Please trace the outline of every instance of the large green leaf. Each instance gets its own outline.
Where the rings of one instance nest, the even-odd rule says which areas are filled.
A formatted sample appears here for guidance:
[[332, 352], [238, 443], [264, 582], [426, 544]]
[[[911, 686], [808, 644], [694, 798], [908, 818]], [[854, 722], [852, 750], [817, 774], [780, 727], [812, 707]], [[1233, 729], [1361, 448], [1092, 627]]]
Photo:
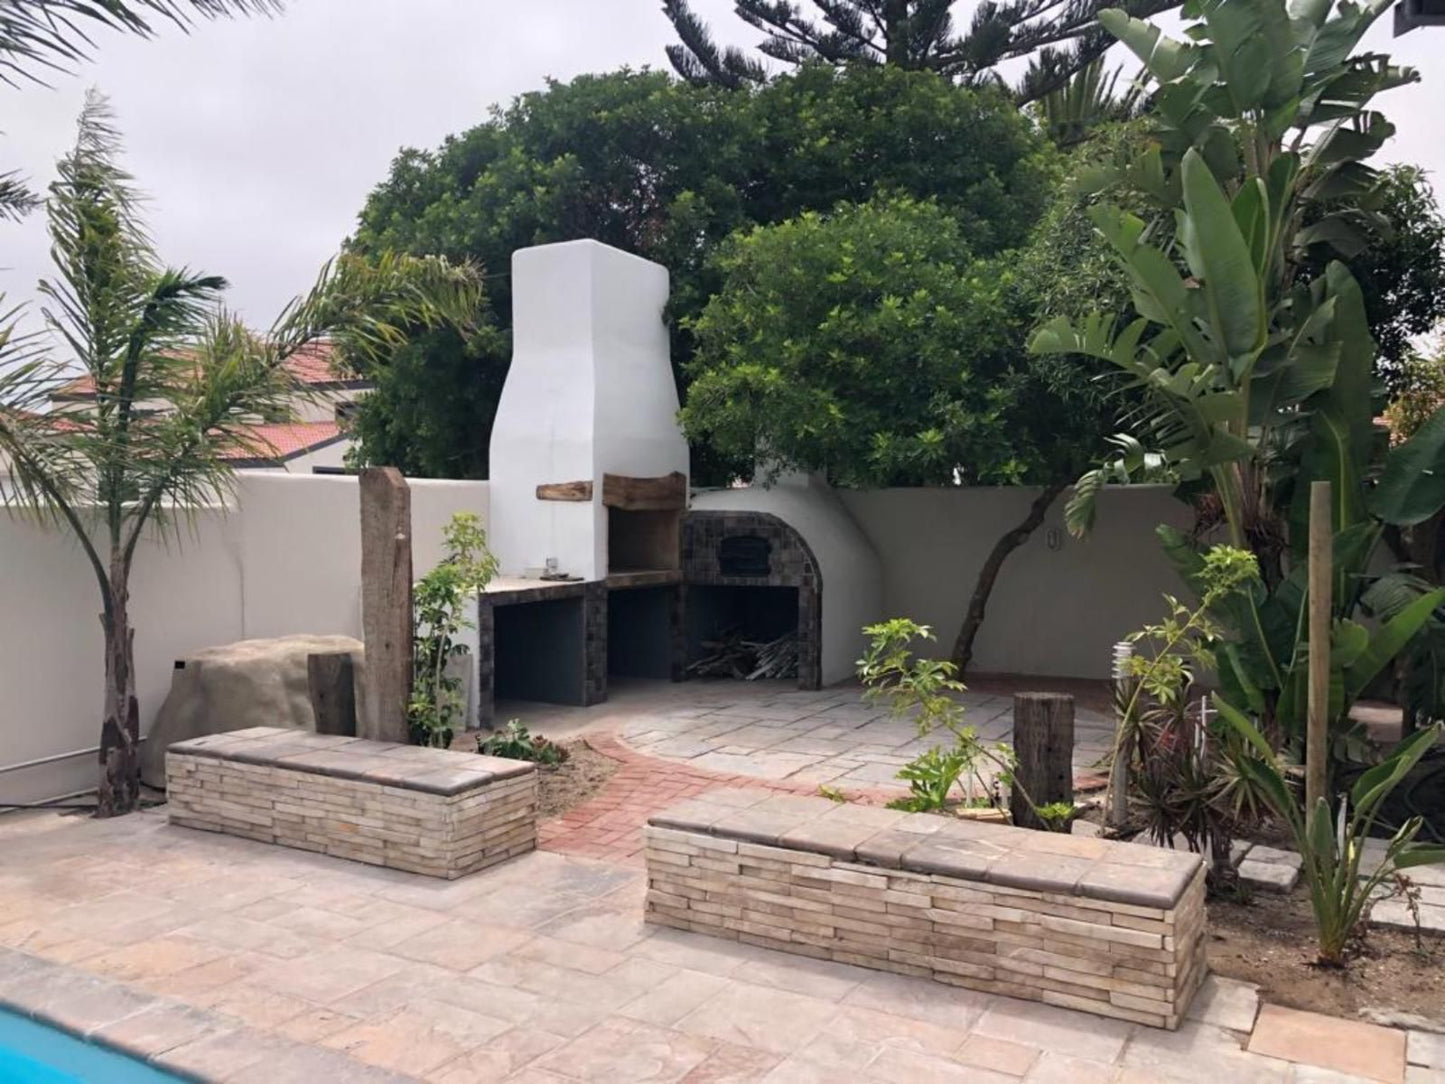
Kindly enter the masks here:
[[1405, 869], [1424, 865], [1445, 864], [1445, 846], [1429, 844], [1412, 844], [1396, 857], [1393, 865], [1398, 869]]
[[1385, 469], [1370, 499], [1370, 510], [1385, 522], [1400, 526], [1411, 526], [1425, 521], [1445, 506], [1445, 407], [1429, 418], [1409, 440], [1391, 450], [1385, 461]]
[[1209, 303], [1210, 321], [1232, 357], [1250, 354], [1263, 348], [1266, 332], [1261, 284], [1253, 264], [1249, 246], [1236, 221], [1228, 201], [1203, 157], [1192, 149], [1184, 157], [1182, 168], [1184, 200], [1191, 229], [1185, 249], [1192, 270], [1201, 281]]
[[1437, 725], [1422, 730], [1399, 743], [1381, 763], [1369, 769], [1358, 778], [1351, 790], [1351, 802], [1364, 817], [1372, 816], [1374, 809], [1414, 767], [1438, 740], [1441, 728]]
[[1434, 610], [1445, 601], [1445, 587], [1421, 597], [1385, 623], [1371, 639], [1370, 645], [1357, 661], [1345, 674], [1345, 692], [1351, 702], [1358, 698], [1370, 683], [1405, 647], [1430, 618]]
[[1110, 8], [1098, 12], [1098, 21], [1111, 34], [1137, 55], [1153, 76], [1162, 83], [1168, 83], [1183, 76], [1194, 63], [1197, 53], [1196, 47], [1165, 37], [1157, 27], [1145, 21], [1131, 17], [1122, 10]]
[[1223, 81], [1229, 92], [1236, 115], [1251, 111], [1260, 106], [1269, 87], [1272, 61], [1270, 41], [1263, 36], [1260, 12], [1268, 4], [1232, 2], [1228, 0], [1212, 0], [1201, 5], [1213, 47], [1213, 59], [1220, 65]]

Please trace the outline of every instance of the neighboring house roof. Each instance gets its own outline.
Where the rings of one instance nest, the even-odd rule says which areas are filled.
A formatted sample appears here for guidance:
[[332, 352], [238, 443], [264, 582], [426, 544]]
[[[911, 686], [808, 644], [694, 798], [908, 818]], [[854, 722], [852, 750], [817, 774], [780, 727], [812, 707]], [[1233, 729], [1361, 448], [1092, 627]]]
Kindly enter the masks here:
[[[234, 467], [261, 467], [280, 466], [292, 459], [345, 439], [347, 435], [335, 421], [304, 423], [276, 423], [255, 425], [248, 429], [257, 446], [254, 450], [234, 448], [224, 456]], [[270, 449], [271, 455], [258, 454]]]
[[[360, 389], [371, 387], [370, 381], [357, 378], [342, 369], [336, 356], [335, 344], [328, 341], [320, 341], [306, 346], [287, 359], [285, 366], [298, 382], [315, 390]], [[61, 386], [52, 394], [55, 399], [86, 399], [95, 396], [95, 387], [91, 377], [86, 375]]]

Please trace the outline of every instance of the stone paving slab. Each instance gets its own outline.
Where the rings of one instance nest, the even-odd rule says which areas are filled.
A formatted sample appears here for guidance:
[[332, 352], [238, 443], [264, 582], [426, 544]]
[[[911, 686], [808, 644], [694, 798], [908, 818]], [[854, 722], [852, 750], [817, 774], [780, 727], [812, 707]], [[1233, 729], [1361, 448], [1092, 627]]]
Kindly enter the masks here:
[[[10, 948], [0, 947], [0, 1006], [141, 1061], [208, 1079], [261, 1079], [278, 1084], [300, 1083], [321, 1079], [360, 1084], [403, 1084], [410, 1079], [339, 1055], [249, 1028], [236, 1018], [189, 1005]], [[241, 1071], [264, 1059], [264, 1075], [244, 1075]]]
[[1390, 1084], [1403, 1084], [1406, 1061], [1406, 1032], [1364, 1022], [1331, 1018], [1267, 1004], [1261, 1010], [1248, 1046], [1250, 1052]]

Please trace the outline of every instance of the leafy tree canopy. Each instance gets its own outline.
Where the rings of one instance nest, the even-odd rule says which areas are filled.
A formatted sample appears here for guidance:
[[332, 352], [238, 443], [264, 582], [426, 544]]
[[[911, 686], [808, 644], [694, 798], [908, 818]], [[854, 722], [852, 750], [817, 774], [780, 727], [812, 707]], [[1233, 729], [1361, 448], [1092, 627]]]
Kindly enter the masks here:
[[716, 263], [725, 284], [690, 325], [697, 339], [684, 426], [736, 457], [760, 456], [779, 465], [824, 471], [838, 484], [856, 486], [1046, 483], [1069, 470], [1092, 451], [1103, 431], [1090, 429], [1081, 449], [1069, 442], [1071, 405], [1051, 392], [1020, 348], [1032, 318], [1029, 307], [1019, 303], [1017, 274], [1004, 261], [972, 260], [959, 222], [936, 203], [898, 198], [840, 207], [829, 216], [809, 212], [797, 219], [740, 234], [723, 246]]
[[[491, 419], [510, 356], [510, 291], [506, 270], [517, 247], [590, 237], [662, 263], [673, 276], [673, 355], [683, 376], [694, 345], [685, 318], [697, 314], [719, 284], [710, 255], [733, 231], [868, 199], [877, 191], [935, 200], [966, 249], [981, 258], [1023, 244], [1047, 202], [1058, 164], [1045, 139], [999, 93], [958, 88], [930, 73], [868, 68], [840, 70], [817, 66], [737, 94], [687, 85], [662, 73], [625, 71], [581, 78], [524, 96], [435, 151], [404, 150], [368, 201], [351, 247], [363, 253], [388, 249], [474, 259], [490, 270], [487, 295], [492, 327], [466, 341], [449, 331], [429, 336], [370, 372], [379, 388], [364, 404], [357, 422], [363, 457], [425, 475], [485, 476]], [[694, 472], [713, 479], [747, 464], [717, 460], [695, 448]]]

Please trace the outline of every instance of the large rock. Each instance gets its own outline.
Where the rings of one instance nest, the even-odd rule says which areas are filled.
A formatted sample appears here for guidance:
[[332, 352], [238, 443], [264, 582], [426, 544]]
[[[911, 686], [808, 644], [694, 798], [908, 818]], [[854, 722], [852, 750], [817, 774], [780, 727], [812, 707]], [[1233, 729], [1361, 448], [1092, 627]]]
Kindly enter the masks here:
[[161, 789], [165, 784], [164, 752], [171, 742], [256, 726], [315, 730], [315, 719], [309, 695], [307, 657], [312, 654], [350, 652], [354, 661], [354, 684], [359, 714], [361, 706], [364, 645], [354, 638], [331, 635], [302, 635], [273, 639], [251, 640], [200, 650], [182, 660], [173, 673], [172, 686], [143, 746], [142, 773], [145, 783]]

